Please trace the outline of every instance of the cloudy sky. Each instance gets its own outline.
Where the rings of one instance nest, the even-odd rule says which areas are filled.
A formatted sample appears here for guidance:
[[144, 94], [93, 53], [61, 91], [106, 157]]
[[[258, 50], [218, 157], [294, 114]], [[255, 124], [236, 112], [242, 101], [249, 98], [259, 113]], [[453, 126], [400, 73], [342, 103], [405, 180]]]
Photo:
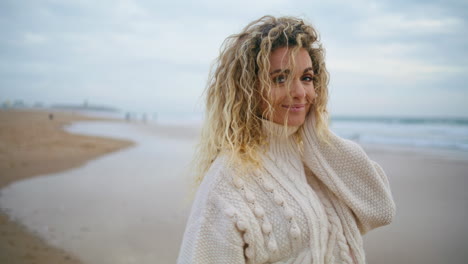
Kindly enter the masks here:
[[200, 97], [204, 88], [210, 64], [216, 58], [221, 43], [228, 35], [239, 32], [247, 23], [266, 14], [301, 16], [317, 27], [327, 53], [326, 62], [331, 74], [330, 95], [330, 109], [332, 114], [418, 116], [468, 116], [468, 5], [466, 1], [402, 1], [334, 0], [330, 1], [240, 0], [229, 2], [210, 0], [189, 1], [117, 0], [0, 0], [0, 102], [22, 100], [26, 103], [42, 102], [46, 104], [59, 103], [79, 104], [86, 100], [90, 103], [118, 107], [125, 111], [142, 111], [166, 113], [175, 112], [189, 113], [201, 109], [202, 101]]

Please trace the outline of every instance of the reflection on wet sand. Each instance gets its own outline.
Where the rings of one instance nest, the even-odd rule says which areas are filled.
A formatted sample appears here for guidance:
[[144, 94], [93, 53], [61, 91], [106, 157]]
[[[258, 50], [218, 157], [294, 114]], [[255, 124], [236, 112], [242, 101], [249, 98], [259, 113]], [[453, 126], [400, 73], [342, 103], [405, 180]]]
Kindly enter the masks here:
[[99, 135], [105, 135], [114, 138], [131, 139], [137, 143], [134, 147], [93, 160], [82, 167], [59, 173], [36, 178], [12, 185], [2, 190], [1, 207], [8, 210], [9, 214], [55, 246], [63, 248], [80, 258], [85, 263], [154, 263], [155, 260], [173, 262], [178, 250], [179, 240], [182, 234], [189, 203], [186, 199], [187, 185], [184, 177], [192, 152], [191, 141], [158, 137], [143, 127], [122, 123], [107, 123], [90, 122], [74, 124], [66, 129], [73, 133]]

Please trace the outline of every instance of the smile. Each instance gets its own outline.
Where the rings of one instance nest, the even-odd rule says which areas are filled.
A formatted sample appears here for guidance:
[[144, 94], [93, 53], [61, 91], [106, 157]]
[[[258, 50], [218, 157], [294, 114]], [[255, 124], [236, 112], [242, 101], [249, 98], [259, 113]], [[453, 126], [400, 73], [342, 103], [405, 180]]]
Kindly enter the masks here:
[[298, 112], [304, 110], [306, 105], [304, 104], [296, 104], [292, 105], [282, 105], [283, 108], [289, 109], [289, 111], [296, 112]]

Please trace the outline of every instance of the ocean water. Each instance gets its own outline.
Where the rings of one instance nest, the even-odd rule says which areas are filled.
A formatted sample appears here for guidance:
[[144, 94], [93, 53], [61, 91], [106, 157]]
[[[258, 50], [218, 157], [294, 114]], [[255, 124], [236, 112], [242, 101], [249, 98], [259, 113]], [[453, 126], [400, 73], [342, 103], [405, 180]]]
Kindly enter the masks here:
[[374, 144], [420, 148], [441, 149], [461, 151], [468, 153], [468, 119], [458, 118], [403, 118], [375, 117], [371, 118], [367, 117], [333, 117], [330, 126], [335, 133], [342, 137], [366, 144]]
[[[331, 130], [340, 136], [364, 144], [372, 144], [398, 146], [409, 148], [423, 148], [438, 149], [462, 151], [468, 153], [468, 118], [413, 118], [391, 117], [354, 117], [332, 116], [330, 124]], [[189, 114], [185, 115], [179, 114], [162, 114], [158, 122], [165, 124], [187, 123], [192, 124], [201, 124], [203, 119], [200, 114]]]
[[[363, 144], [378, 145], [383, 145], [399, 147], [423, 149], [448, 150], [462, 152], [468, 154], [468, 118], [439, 118], [397, 117], [374, 117], [352, 116], [332, 116], [330, 126], [331, 130], [340, 136]], [[158, 124], [163, 125], [191, 125], [199, 127], [203, 121], [203, 113], [192, 113], [180, 112], [178, 113], [132, 113], [129, 115], [132, 122], [141, 122]], [[125, 113], [113, 114], [112, 117], [126, 118]]]

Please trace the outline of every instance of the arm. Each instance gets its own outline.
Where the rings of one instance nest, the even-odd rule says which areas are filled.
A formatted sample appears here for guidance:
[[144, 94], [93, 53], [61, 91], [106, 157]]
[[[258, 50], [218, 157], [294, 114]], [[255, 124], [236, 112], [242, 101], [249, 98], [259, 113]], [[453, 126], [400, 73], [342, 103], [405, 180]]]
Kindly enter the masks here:
[[314, 129], [315, 125], [315, 120], [312, 113], [307, 118], [303, 131], [304, 149], [304, 162], [330, 190], [335, 195], [349, 207], [355, 215], [361, 234], [364, 234], [373, 229], [390, 223], [395, 216], [396, 208], [392, 195], [387, 177], [381, 167], [375, 162], [370, 160], [362, 148], [357, 144], [351, 141], [339, 137], [330, 131], [330, 145], [319, 141]]

